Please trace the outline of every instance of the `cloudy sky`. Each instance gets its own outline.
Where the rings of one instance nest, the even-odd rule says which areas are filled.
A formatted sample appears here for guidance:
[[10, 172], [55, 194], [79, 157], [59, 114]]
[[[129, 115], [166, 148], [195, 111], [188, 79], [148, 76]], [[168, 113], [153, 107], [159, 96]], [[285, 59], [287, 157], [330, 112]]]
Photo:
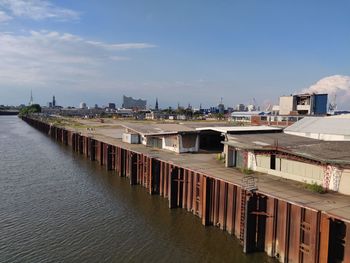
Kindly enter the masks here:
[[261, 105], [277, 101], [278, 96], [306, 90], [323, 92], [341, 90], [345, 96], [340, 103], [346, 108], [349, 103], [346, 98], [350, 96], [350, 50], [349, 17], [350, 1], [318, 1], [243, 0], [239, 1], [227, 0], [214, 1], [200, 0], [105, 0], [101, 1], [87, 0], [76, 1], [66, 0], [55, 1], [43, 0], [0, 0], [0, 104], [13, 104], [28, 103], [31, 89], [36, 103], [45, 104], [55, 94], [59, 105], [77, 105], [83, 100], [89, 105], [115, 102], [120, 106], [123, 94], [146, 99], [152, 106], [157, 96], [162, 107], [188, 104], [209, 106], [217, 104], [222, 96], [225, 106], [252, 102], [253, 98]]

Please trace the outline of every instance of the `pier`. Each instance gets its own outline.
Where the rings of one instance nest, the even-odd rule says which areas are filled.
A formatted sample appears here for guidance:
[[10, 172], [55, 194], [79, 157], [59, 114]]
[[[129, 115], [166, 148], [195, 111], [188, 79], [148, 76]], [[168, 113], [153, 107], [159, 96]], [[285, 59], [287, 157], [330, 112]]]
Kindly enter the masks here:
[[182, 208], [200, 218], [204, 226], [213, 225], [237, 237], [241, 242], [243, 251], [247, 253], [264, 252], [282, 262], [350, 262], [350, 197], [333, 193], [321, 194], [313, 193], [273, 176], [265, 175], [259, 175], [257, 188], [255, 182], [234, 168], [227, 168], [210, 154], [179, 154], [158, 150], [138, 144], [128, 144], [106, 135], [83, 133], [68, 127], [59, 127], [38, 119], [27, 117], [21, 117], [27, 123], [53, 138], [58, 142], [71, 147], [73, 151], [83, 155], [92, 161], [96, 161], [107, 170], [114, 171], [118, 176], [125, 177], [130, 181], [130, 185], [141, 185], [151, 194], [159, 195], [168, 200], [169, 209]]

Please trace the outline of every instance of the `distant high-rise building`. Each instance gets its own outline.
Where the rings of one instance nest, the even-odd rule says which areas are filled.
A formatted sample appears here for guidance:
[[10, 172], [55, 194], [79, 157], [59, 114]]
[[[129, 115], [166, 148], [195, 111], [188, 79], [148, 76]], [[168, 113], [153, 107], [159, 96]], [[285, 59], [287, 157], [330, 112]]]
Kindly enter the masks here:
[[115, 110], [116, 108], [116, 104], [114, 103], [108, 103], [108, 108], [111, 109]]
[[123, 108], [132, 109], [146, 109], [147, 101], [148, 100], [136, 99], [131, 98], [133, 97], [128, 97], [124, 95], [123, 98], [123, 102], [122, 106]]
[[217, 109], [218, 107], [218, 113], [220, 114], [224, 114], [225, 108], [225, 107], [223, 103], [223, 99], [221, 97], [220, 104], [219, 102]]
[[86, 109], [87, 107], [87, 106], [85, 102], [81, 102], [79, 106], [80, 109]]
[[209, 113], [219, 113], [219, 111], [217, 107], [211, 107], [207, 110], [208, 112]]
[[52, 105], [52, 107], [56, 107], [56, 103], [55, 96], [53, 96]]
[[236, 106], [235, 110], [238, 111], [246, 111], [246, 106], [243, 104], [240, 104], [236, 105]]
[[218, 113], [220, 114], [224, 114], [225, 108], [224, 104], [221, 103], [217, 105], [219, 106], [217, 107], [218, 109]]

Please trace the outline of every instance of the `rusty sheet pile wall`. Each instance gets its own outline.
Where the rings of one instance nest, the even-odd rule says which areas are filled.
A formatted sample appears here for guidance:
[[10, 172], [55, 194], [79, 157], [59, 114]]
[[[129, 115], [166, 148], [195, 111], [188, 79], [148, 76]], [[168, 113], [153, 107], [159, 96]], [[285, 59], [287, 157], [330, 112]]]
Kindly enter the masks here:
[[131, 185], [141, 185], [151, 194], [157, 194], [169, 200], [169, 208], [182, 208], [200, 218], [203, 225], [213, 225], [237, 237], [240, 241], [246, 253], [252, 252], [265, 251], [269, 256], [277, 258], [280, 262], [350, 262], [350, 224], [329, 216], [319, 211], [289, 203], [288, 200], [279, 200], [268, 195], [244, 190], [241, 185], [235, 185], [171, 163], [123, 148], [117, 145], [111, 145], [63, 128], [56, 127], [34, 119], [23, 117], [24, 121], [62, 143], [69, 146], [76, 152], [82, 154], [91, 160], [97, 162], [108, 170], [115, 171], [116, 175], [127, 178]]

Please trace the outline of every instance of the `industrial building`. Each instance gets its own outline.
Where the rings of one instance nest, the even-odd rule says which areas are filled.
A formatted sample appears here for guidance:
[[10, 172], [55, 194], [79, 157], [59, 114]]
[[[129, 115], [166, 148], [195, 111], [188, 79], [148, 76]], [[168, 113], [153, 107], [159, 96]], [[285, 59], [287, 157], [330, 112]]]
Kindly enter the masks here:
[[305, 117], [304, 116], [298, 115], [274, 115], [270, 112], [259, 111], [255, 111], [251, 112], [247, 111], [248, 112], [232, 112], [230, 117], [229, 120], [235, 123], [243, 125], [248, 125], [259, 126], [264, 125], [271, 126], [286, 127], [293, 124], [298, 121]]
[[272, 126], [287, 127], [304, 118], [304, 116], [297, 116], [283, 115], [285, 116], [277, 115], [254, 115], [250, 117], [250, 124], [253, 125], [267, 125]]
[[271, 113], [267, 112], [261, 111], [235, 111], [237, 112], [232, 112], [231, 115], [230, 120], [234, 122], [245, 123], [251, 123], [253, 117], [256, 116], [265, 116]]
[[295, 94], [297, 95], [281, 96], [279, 100], [279, 105], [276, 105], [272, 108], [275, 115], [327, 115], [327, 104], [328, 94]]
[[224, 151], [226, 159], [226, 167], [231, 167], [244, 168], [300, 182], [321, 185], [326, 189], [350, 195], [350, 157], [349, 152], [350, 146], [350, 142], [329, 142], [282, 133], [267, 133], [263, 134], [241, 134], [229, 135], [227, 139], [224, 143]]
[[327, 94], [297, 94], [299, 95], [281, 96], [279, 99], [279, 105], [274, 105], [270, 111], [271, 107], [266, 111], [247, 111], [231, 112], [230, 120], [236, 123], [246, 124], [251, 125], [263, 125], [280, 126], [287, 127], [292, 124], [300, 120], [305, 116], [322, 116], [327, 115]]
[[[126, 129], [125, 134], [129, 134], [134, 137], [138, 135], [138, 141], [142, 144], [150, 147], [172, 151], [177, 153], [192, 152], [198, 152], [199, 148], [199, 137], [198, 133], [195, 129], [187, 127], [183, 125], [177, 124], [149, 124], [149, 125], [129, 123], [122, 126]], [[122, 135], [126, 137], [128, 135]], [[137, 139], [133, 140], [137, 141]]]

